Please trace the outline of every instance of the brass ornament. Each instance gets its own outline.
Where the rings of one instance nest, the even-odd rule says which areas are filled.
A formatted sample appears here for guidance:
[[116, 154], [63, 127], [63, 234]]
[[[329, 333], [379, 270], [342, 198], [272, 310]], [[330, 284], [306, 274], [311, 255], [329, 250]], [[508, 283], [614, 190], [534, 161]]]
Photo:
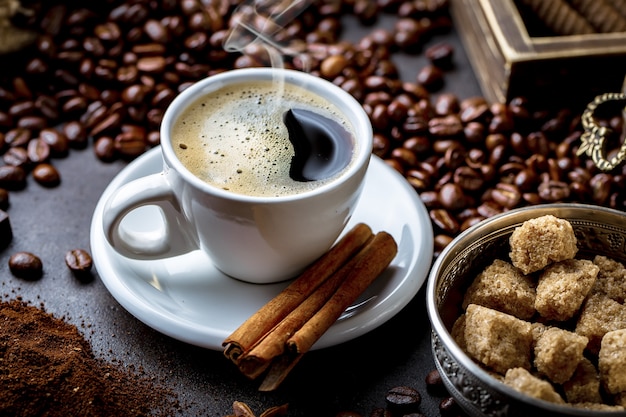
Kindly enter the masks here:
[[606, 138], [611, 133], [611, 129], [604, 126], [599, 126], [594, 118], [594, 113], [601, 104], [611, 101], [623, 101], [625, 104], [624, 111], [626, 111], [626, 93], [606, 93], [596, 97], [587, 107], [582, 115], [582, 125], [585, 131], [581, 136], [581, 144], [577, 152], [577, 155], [585, 154], [590, 157], [598, 168], [603, 171], [609, 171], [619, 166], [622, 162], [626, 161], [626, 142], [623, 143], [617, 154], [610, 159], [607, 160], [604, 143]]

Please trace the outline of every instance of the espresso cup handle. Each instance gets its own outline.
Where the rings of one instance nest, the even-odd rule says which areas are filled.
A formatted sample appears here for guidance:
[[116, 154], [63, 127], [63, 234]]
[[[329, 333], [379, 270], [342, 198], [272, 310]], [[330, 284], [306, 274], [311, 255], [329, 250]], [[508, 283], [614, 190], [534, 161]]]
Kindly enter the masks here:
[[[179, 203], [164, 173], [158, 173], [137, 179], [126, 184], [117, 189], [109, 196], [103, 211], [103, 229], [109, 244], [119, 253], [124, 256], [135, 259], [154, 259], [180, 255], [199, 248], [199, 244], [195, 229], [182, 213]], [[161, 209], [163, 223], [159, 233], [134, 233], [125, 231], [122, 226], [122, 222], [126, 216], [134, 210], [146, 206], [155, 206]]]

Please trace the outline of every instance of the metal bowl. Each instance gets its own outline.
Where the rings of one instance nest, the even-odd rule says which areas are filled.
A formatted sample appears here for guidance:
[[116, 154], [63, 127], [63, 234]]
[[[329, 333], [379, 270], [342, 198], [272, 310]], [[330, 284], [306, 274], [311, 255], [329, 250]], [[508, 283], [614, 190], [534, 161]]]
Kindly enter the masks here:
[[580, 204], [550, 204], [533, 206], [513, 210], [497, 215], [482, 222], [465, 231], [452, 241], [437, 258], [430, 273], [427, 286], [427, 308], [432, 327], [432, 350], [436, 365], [448, 390], [466, 413], [473, 417], [584, 416], [626, 416], [626, 412], [589, 410], [551, 403], [525, 395], [504, 384], [489, 374], [474, 362], [455, 342], [450, 333], [453, 323], [461, 313], [461, 304], [465, 290], [476, 275], [496, 258], [509, 259], [509, 235], [526, 220], [549, 214], [569, 221], [573, 226], [579, 245], [578, 258], [600, 254], [626, 263], [626, 213], [597, 206]]

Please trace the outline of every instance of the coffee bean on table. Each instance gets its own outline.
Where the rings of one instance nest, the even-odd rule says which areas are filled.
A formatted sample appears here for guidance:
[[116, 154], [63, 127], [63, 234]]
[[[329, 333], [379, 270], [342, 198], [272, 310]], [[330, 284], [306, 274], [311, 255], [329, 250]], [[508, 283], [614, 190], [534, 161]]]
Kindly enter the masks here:
[[53, 156], [60, 157], [67, 156], [69, 149], [69, 143], [68, 139], [63, 132], [57, 130], [52, 128], [45, 128], [40, 131], [39, 138], [48, 145]]
[[22, 167], [9, 165], [0, 166], [0, 187], [9, 190], [20, 190], [26, 187], [26, 171]]
[[13, 236], [9, 215], [4, 211], [0, 209], [0, 250], [1, 250], [7, 247], [11, 241]]
[[74, 249], [67, 252], [65, 256], [65, 262], [68, 268], [78, 277], [83, 277], [89, 274], [92, 268], [93, 263], [91, 255], [85, 250], [81, 249]]
[[407, 413], [415, 411], [421, 402], [421, 396], [418, 391], [413, 388], [406, 386], [398, 386], [389, 390], [385, 398], [388, 409], [395, 413]]
[[28, 155], [27, 150], [21, 147], [12, 147], [5, 152], [3, 156], [3, 160], [5, 164], [18, 167], [28, 167], [30, 161]]
[[454, 417], [458, 415], [462, 412], [461, 408], [453, 397], [446, 397], [440, 402], [439, 406], [439, 410], [442, 417]]
[[30, 280], [36, 280], [42, 277], [43, 271], [43, 265], [41, 259], [35, 255], [29, 252], [15, 252], [9, 259], [8, 265], [12, 274], [17, 277]]
[[426, 387], [428, 392], [432, 395], [443, 395], [447, 392], [440, 373], [436, 368], [427, 374], [425, 378]]
[[440, 68], [449, 69], [452, 65], [452, 59], [454, 54], [454, 50], [453, 46], [444, 42], [433, 45], [429, 47], [425, 50], [425, 54], [432, 64]]
[[48, 163], [40, 163], [33, 168], [32, 175], [35, 180], [40, 184], [46, 187], [54, 187], [60, 184], [61, 180], [60, 175], [57, 169], [52, 165]]
[[427, 65], [421, 69], [418, 73], [416, 78], [417, 82], [431, 92], [437, 91], [443, 87], [444, 82], [444, 78], [443, 73], [441, 69], [433, 65]]
[[116, 155], [115, 144], [114, 139], [108, 136], [102, 136], [95, 141], [94, 147], [94, 151], [97, 158], [102, 161], [109, 162], [114, 160]]
[[27, 152], [28, 158], [31, 162], [36, 164], [44, 162], [48, 160], [50, 155], [50, 147], [47, 143], [40, 139], [33, 139], [28, 143]]

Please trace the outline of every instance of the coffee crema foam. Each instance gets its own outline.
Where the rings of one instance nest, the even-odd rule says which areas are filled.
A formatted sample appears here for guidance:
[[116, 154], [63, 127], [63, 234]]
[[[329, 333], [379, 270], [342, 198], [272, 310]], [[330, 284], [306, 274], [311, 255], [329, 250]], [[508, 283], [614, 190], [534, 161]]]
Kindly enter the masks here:
[[296, 181], [290, 177], [290, 168], [294, 152], [283, 117], [284, 112], [292, 108], [300, 108], [313, 111], [337, 122], [349, 132], [352, 139], [352, 160], [355, 152], [355, 143], [353, 129], [337, 107], [325, 99], [300, 87], [285, 82], [283, 90], [272, 81], [254, 81], [230, 85], [209, 93], [189, 105], [174, 123], [171, 134], [174, 151], [179, 159], [195, 176], [212, 185], [235, 193], [254, 196], [283, 196], [303, 193], [332, 181], [343, 173], [352, 162], [340, 172], [327, 179], [306, 182]]

